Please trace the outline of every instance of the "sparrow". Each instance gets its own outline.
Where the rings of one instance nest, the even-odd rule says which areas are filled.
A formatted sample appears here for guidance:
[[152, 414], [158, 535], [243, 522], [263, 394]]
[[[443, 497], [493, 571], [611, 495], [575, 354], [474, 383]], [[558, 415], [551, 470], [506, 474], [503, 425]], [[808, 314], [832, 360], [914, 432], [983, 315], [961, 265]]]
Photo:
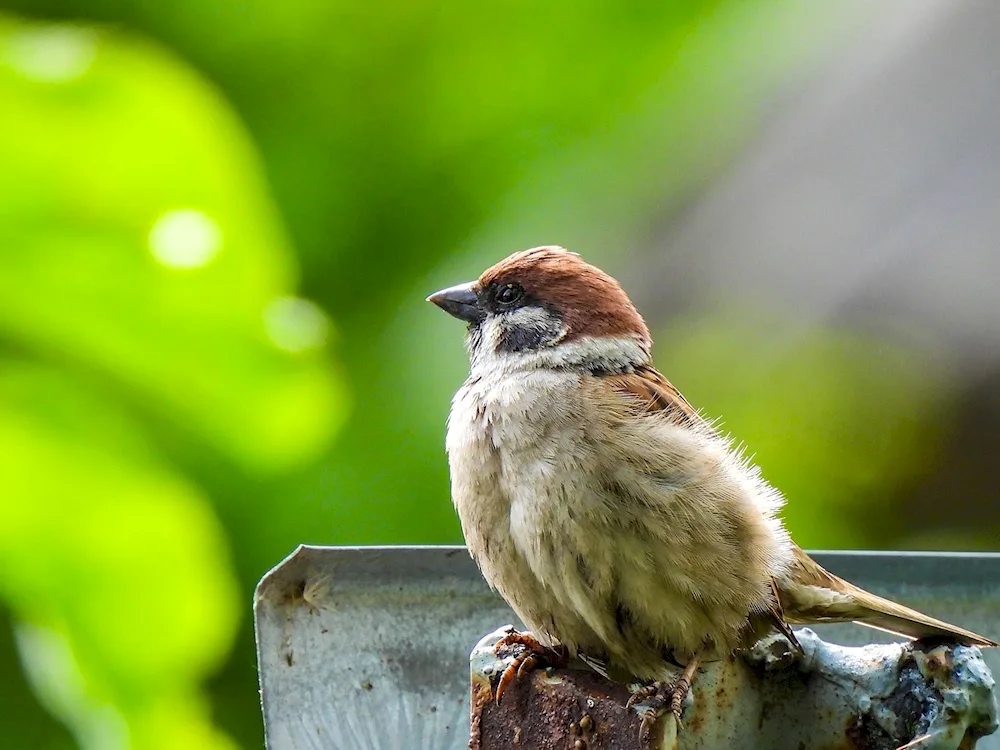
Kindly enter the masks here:
[[[963, 645], [998, 646], [995, 642], [870, 593], [826, 571], [793, 543], [779, 515], [784, 498], [716, 425], [702, 416], [652, 364], [650, 334], [644, 320], [617, 281], [576, 254], [552, 245], [516, 252], [483, 272], [478, 280], [435, 292], [427, 300], [466, 323], [470, 374], [452, 401], [446, 440], [452, 495], [468, 548], [488, 583], [505, 599], [532, 634], [513, 633], [498, 647], [525, 646], [497, 684], [497, 701], [513, 678], [544, 661], [582, 655], [647, 683], [632, 698], [655, 699], [680, 719], [681, 706], [700, 661], [733, 654], [776, 630], [798, 646], [790, 625], [852, 621], [912, 638], [937, 638]], [[681, 677], [668, 686], [658, 680], [668, 663], [685, 664]]]

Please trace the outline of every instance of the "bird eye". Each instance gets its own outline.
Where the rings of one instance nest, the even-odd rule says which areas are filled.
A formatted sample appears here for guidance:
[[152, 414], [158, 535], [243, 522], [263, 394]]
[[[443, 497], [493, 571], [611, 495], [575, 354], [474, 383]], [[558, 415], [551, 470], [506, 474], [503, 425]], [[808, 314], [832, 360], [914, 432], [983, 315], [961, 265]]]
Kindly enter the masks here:
[[512, 305], [521, 299], [524, 295], [524, 290], [519, 284], [511, 283], [498, 287], [494, 294], [494, 298], [497, 303], [506, 306]]

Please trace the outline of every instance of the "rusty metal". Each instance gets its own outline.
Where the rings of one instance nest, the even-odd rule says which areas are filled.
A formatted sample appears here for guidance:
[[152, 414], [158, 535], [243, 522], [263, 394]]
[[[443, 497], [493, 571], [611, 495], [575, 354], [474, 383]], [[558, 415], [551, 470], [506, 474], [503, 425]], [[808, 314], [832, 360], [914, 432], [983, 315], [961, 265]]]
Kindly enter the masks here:
[[[610, 682], [594, 672], [581, 669], [565, 669], [555, 673], [539, 670], [512, 684], [500, 705], [495, 704], [488, 682], [473, 681], [473, 699], [470, 750], [493, 750], [515, 748], [530, 750], [544, 748], [589, 748], [614, 747], [623, 750], [644, 750], [653, 746], [640, 739], [640, 716], [623, 708], [630, 694], [625, 686]], [[601, 744], [604, 738], [613, 739], [613, 744]]]
[[472, 653], [472, 750], [546, 750], [550, 748], [645, 750], [798, 750], [802, 748], [849, 748], [853, 750], [891, 750], [911, 743], [923, 750], [969, 750], [998, 727], [993, 680], [977, 648], [937, 646], [923, 651], [909, 643], [847, 648], [826, 643], [808, 628], [797, 632], [805, 654], [798, 658], [781, 636], [772, 636], [746, 655], [705, 664], [696, 676], [679, 730], [669, 714], [657, 722], [658, 731], [643, 737], [640, 713], [626, 708], [630, 690], [585, 668], [537, 671], [509, 687], [499, 706], [493, 699], [496, 680], [513, 657], [497, 658], [493, 646], [506, 632], [501, 629], [484, 638]]
[[[505, 603], [489, 590], [464, 548], [338, 548], [302, 547], [261, 580], [255, 599], [255, 623], [267, 743], [270, 750], [464, 750], [470, 740], [469, 651], [482, 635], [504, 624], [520, 624]], [[1000, 637], [1000, 554], [956, 555], [877, 553], [814, 553], [820, 564], [864, 587], [995, 638]], [[891, 638], [858, 626], [817, 627], [826, 640], [857, 645]], [[727, 684], [713, 699], [739, 701], [740, 686]], [[978, 750], [1000, 750], [1000, 734], [981, 739]], [[1000, 670], [1000, 649], [984, 651], [985, 664]], [[860, 739], [871, 735], [870, 726], [861, 721], [851, 735]], [[683, 729], [697, 727], [698, 707], [694, 704]], [[940, 667], [932, 660], [925, 668], [934, 671]], [[819, 709], [802, 705], [802, 714]]]

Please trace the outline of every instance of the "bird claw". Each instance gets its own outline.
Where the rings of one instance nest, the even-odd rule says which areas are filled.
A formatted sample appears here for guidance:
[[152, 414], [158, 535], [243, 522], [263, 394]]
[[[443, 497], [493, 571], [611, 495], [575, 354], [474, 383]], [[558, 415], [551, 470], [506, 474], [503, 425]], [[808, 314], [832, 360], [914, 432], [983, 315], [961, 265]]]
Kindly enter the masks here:
[[630, 710], [639, 702], [653, 697], [657, 691], [657, 686], [663, 683], [652, 683], [640, 687], [632, 692], [626, 704], [626, 709]]
[[521, 659], [521, 662], [517, 669], [516, 675], [517, 679], [522, 679], [531, 671], [537, 667], [539, 662], [537, 657], [529, 653], [516, 658]]
[[568, 657], [565, 647], [547, 647], [530, 634], [518, 632], [512, 629], [494, 645], [494, 653], [501, 658], [506, 658], [513, 654], [513, 658], [500, 676], [495, 693], [495, 701], [498, 706], [505, 691], [515, 679], [525, 678], [533, 670], [544, 667], [562, 667], [567, 663]]
[[658, 720], [667, 713], [671, 714], [679, 731], [682, 727], [683, 703], [690, 689], [690, 681], [683, 676], [671, 684], [656, 682], [642, 686], [633, 691], [626, 704], [626, 709], [631, 709], [640, 702], [646, 702], [649, 706], [649, 710], [644, 713], [639, 733], [643, 737], [647, 737]]

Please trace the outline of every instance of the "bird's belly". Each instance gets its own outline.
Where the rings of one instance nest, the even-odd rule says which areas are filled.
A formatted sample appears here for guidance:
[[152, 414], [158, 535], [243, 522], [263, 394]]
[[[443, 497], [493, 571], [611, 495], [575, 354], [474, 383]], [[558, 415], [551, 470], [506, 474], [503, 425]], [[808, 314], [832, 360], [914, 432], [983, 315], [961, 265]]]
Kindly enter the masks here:
[[519, 608], [527, 624], [577, 651], [607, 659], [639, 677], [652, 678], [662, 674], [663, 660], [672, 655], [681, 660], [706, 645], [717, 653], [727, 653], [739, 646], [749, 625], [750, 610], [759, 599], [733, 571], [746, 570], [748, 563], [737, 550], [724, 545], [701, 544], [702, 528], [653, 528], [643, 514], [617, 504], [607, 494], [593, 489], [600, 484], [584, 468], [588, 457], [580, 456], [575, 472], [561, 471], [558, 475], [577, 479], [559, 484], [551, 482], [551, 467], [521, 468], [516, 490], [511, 489], [510, 545], [520, 569]]
[[[470, 550], [490, 584], [500, 592], [527, 626], [545, 639], [565, 644], [571, 650], [609, 659], [639, 677], [656, 677], [670, 653], [681, 659], [707, 645], [715, 652], [729, 652], [741, 645], [753, 611], [765, 611], [769, 595], [769, 569], [761, 559], [752, 559], [745, 541], [753, 538], [759, 512], [732, 512], [730, 508], [753, 505], [736, 496], [747, 483], [720, 473], [713, 463], [681, 455], [682, 475], [649, 474], [609, 453], [607, 435], [587, 431], [596, 420], [556, 418], [550, 415], [576, 415], [585, 405], [568, 402], [574, 389], [563, 382], [558, 390], [520, 405], [509, 392], [501, 408], [483, 390], [471, 386], [454, 403], [448, 439], [453, 497]], [[686, 450], [680, 438], [675, 451]], [[692, 479], [702, 465], [710, 467]]]

